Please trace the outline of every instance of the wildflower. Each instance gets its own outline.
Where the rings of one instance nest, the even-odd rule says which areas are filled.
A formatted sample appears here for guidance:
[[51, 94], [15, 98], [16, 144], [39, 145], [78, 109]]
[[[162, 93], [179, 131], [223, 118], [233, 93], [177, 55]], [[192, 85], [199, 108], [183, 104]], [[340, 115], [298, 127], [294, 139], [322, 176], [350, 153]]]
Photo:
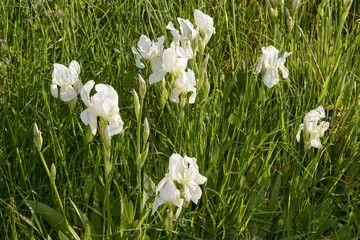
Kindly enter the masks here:
[[6, 62], [9, 63], [11, 62], [11, 59], [10, 58], [6, 58]]
[[263, 69], [265, 71], [264, 80], [265, 85], [269, 88], [273, 87], [275, 85], [279, 82], [279, 78], [278, 69], [282, 72], [283, 78], [287, 78], [289, 75], [288, 69], [284, 66], [286, 59], [291, 53], [287, 52], [285, 52], [283, 56], [279, 60], [278, 57], [279, 52], [275, 47], [271, 46], [268, 46], [270, 47], [263, 47], [262, 50], [263, 54], [261, 59], [259, 63], [256, 68], [255, 74], [259, 74]]
[[58, 86], [60, 86], [60, 97], [62, 101], [68, 102], [76, 98], [82, 87], [82, 84], [78, 77], [80, 73], [80, 66], [77, 61], [73, 61], [69, 64], [69, 68], [61, 64], [55, 63], [54, 68], [52, 75], [52, 83], [50, 87], [52, 95], [56, 98], [58, 98]]
[[169, 73], [175, 76], [177, 76], [179, 72], [181, 72], [185, 70], [187, 66], [188, 58], [185, 57], [179, 49], [180, 47], [176, 48], [169, 48], [165, 50], [164, 51], [162, 55], [162, 63], [160, 67], [149, 76], [149, 83], [152, 84], [160, 81], [165, 77], [166, 73]]
[[[185, 156], [184, 158], [177, 154], [173, 154], [169, 160], [169, 171], [162, 180], [161, 180], [156, 188], [156, 192], [160, 192], [158, 197], [156, 197], [154, 203], [152, 212], [152, 216], [159, 206], [165, 203], [171, 203], [178, 207], [176, 214], [176, 218], [180, 214], [184, 199], [188, 202], [193, 201], [196, 205], [202, 194], [201, 189], [199, 185], [205, 183], [208, 179], [199, 173], [199, 168], [196, 163], [196, 159]], [[176, 181], [183, 186], [181, 192], [175, 187], [174, 181]]]
[[177, 28], [176, 30], [171, 21], [166, 27], [167, 29], [171, 30], [174, 40], [171, 45], [171, 47], [175, 48], [179, 46], [181, 46], [184, 51], [182, 54], [183, 55], [189, 59], [193, 59], [193, 50], [191, 44], [192, 41], [196, 39], [199, 35], [199, 31], [195, 29], [194, 28], [193, 24], [188, 20], [187, 19], [177, 18], [178, 21], [180, 26], [180, 34]]
[[145, 67], [145, 65], [141, 62], [141, 58], [142, 59], [150, 60], [153, 70], [157, 70], [160, 66], [161, 58], [163, 51], [163, 44], [165, 40], [165, 36], [163, 36], [159, 37], [157, 42], [152, 41], [146, 36], [144, 35], [143, 34], [137, 44], [137, 48], [133, 46], [132, 49], [133, 52], [136, 56], [136, 66], [141, 69]]
[[174, 182], [167, 178], [162, 182], [159, 182], [162, 184], [160, 188], [157, 185], [156, 192], [159, 192], [159, 196], [155, 198], [153, 206], [151, 216], [155, 213], [159, 206], [166, 203], [173, 204], [178, 207], [178, 208], [176, 212], [176, 218], [178, 217], [182, 209], [183, 202], [184, 200], [180, 198], [180, 192], [176, 187], [174, 183]]
[[320, 137], [322, 137], [327, 129], [329, 128], [329, 122], [326, 122], [322, 121], [318, 126], [318, 122], [319, 122], [321, 118], [325, 118], [325, 112], [322, 106], [319, 106], [319, 107], [307, 113], [305, 116], [304, 124], [300, 124], [298, 132], [296, 138], [299, 143], [300, 139], [300, 134], [302, 130], [304, 130], [303, 135], [305, 145], [305, 149], [306, 151], [310, 149], [312, 147], [319, 148], [323, 147], [320, 141]]
[[173, 180], [175, 180], [180, 184], [184, 185], [184, 192], [183, 194], [187, 202], [188, 201], [192, 200], [196, 205], [202, 194], [201, 189], [199, 185], [205, 183], [208, 179], [199, 173], [199, 168], [196, 162], [196, 158], [191, 158], [186, 156], [183, 158], [178, 154], [173, 154], [169, 160], [169, 172], [168, 177]]
[[41, 132], [40, 132], [36, 123], [35, 122], [33, 129], [33, 138], [35, 146], [38, 151], [41, 151], [43, 141]]
[[209, 16], [196, 9], [195, 8], [194, 15], [195, 22], [197, 26], [201, 34], [202, 33], [205, 37], [204, 42], [205, 46], [210, 39], [213, 33], [214, 34], [215, 33], [215, 29], [213, 25], [214, 25], [213, 18], [212, 18]]
[[85, 125], [89, 125], [91, 130], [92, 134], [95, 135], [97, 131], [97, 117], [100, 117], [100, 124], [104, 125], [108, 124], [108, 128], [107, 130], [109, 135], [112, 136], [121, 132], [123, 128], [123, 122], [121, 118], [119, 113], [118, 102], [118, 95], [116, 91], [111, 86], [103, 84], [97, 84], [95, 87], [96, 93], [90, 97], [90, 90], [94, 87], [95, 83], [92, 79], [86, 83], [82, 89], [80, 94], [81, 98], [84, 103], [88, 108], [82, 112], [80, 116]]
[[189, 99], [189, 103], [191, 104], [195, 102], [196, 95], [196, 91], [197, 89], [195, 87], [197, 82], [196, 81], [194, 72], [188, 68], [187, 72], [183, 71], [178, 74], [178, 78], [174, 81], [174, 87], [171, 93], [170, 100], [174, 102], [179, 102], [179, 96], [181, 93], [185, 94], [189, 92], [193, 92]]

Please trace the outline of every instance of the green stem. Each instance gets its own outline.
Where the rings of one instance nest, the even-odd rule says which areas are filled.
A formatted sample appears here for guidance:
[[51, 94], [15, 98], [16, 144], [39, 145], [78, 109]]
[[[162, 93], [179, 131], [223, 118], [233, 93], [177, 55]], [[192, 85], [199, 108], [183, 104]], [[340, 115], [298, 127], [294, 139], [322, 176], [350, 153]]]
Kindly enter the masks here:
[[142, 181], [141, 170], [142, 166], [141, 159], [141, 124], [142, 114], [143, 108], [144, 98], [145, 97], [141, 96], [140, 101], [140, 107], [139, 116], [137, 120], [137, 144], [136, 148], [137, 152], [136, 156], [137, 174], [137, 179], [138, 197], [138, 201], [139, 205], [140, 213], [142, 212], [141, 204], [142, 186]]
[[59, 194], [56, 187], [55, 182], [54, 178], [53, 180], [51, 174], [44, 158], [43, 154], [39, 151], [38, 151], [40, 158], [47, 174], [51, 183], [51, 186], [55, 194], [56, 198], [56, 200], [61, 210], [62, 214], [63, 215], [66, 227], [69, 233], [72, 233], [71, 228], [68, 222], [66, 217], [66, 213], [63, 205]]

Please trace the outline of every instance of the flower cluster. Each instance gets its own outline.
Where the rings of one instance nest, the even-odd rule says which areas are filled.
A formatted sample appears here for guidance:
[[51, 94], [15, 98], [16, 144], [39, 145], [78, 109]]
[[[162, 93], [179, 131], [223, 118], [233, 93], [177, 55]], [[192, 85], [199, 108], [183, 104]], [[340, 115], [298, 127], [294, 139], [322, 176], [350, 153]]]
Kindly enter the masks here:
[[186, 95], [189, 92], [193, 92], [189, 99], [189, 103], [191, 104], [195, 102], [197, 87], [196, 89], [197, 82], [195, 74], [191, 69], [187, 68], [188, 60], [194, 58], [199, 47], [203, 49], [210, 39], [215, 30], [213, 26], [213, 19], [209, 16], [195, 9], [194, 16], [196, 27], [187, 19], [177, 18], [180, 27], [180, 31], [175, 28], [171, 21], [166, 27], [166, 28], [171, 31], [174, 39], [170, 45], [170, 48], [164, 49], [165, 36], [159, 37], [156, 42], [143, 35], [140, 38], [136, 47], [131, 48], [136, 57], [136, 66], [139, 68], [144, 68], [145, 66], [142, 59], [150, 61], [152, 73], [149, 77], [149, 83], [152, 84], [159, 82], [169, 73], [175, 79], [172, 83], [173, 88], [171, 92], [170, 100], [178, 103], [180, 94]]
[[[118, 94], [111, 86], [103, 84], [97, 84], [92, 80], [89, 81], [83, 86], [79, 78], [80, 70], [80, 66], [78, 62], [74, 60], [69, 65], [69, 67], [56, 63], [54, 65], [54, 69], [52, 73], [52, 82], [50, 86], [51, 92], [54, 97], [58, 99], [59, 93], [59, 86], [60, 88], [60, 99], [66, 103], [76, 99], [79, 92], [83, 102], [87, 108], [80, 115], [81, 119], [85, 125], [89, 125], [93, 135], [95, 135], [97, 131], [97, 118], [100, 117], [100, 126], [104, 128], [104, 132], [102, 134], [102, 139], [109, 139], [109, 136], [112, 136], [121, 132], [123, 128], [123, 122], [119, 114], [118, 99]], [[96, 93], [90, 97], [90, 92], [95, 85]]]
[[[208, 179], [199, 173], [199, 168], [196, 162], [196, 158], [192, 158], [185, 156], [184, 158], [177, 154], [173, 154], [169, 160], [169, 172], [165, 176], [160, 182], [156, 188], [156, 192], [159, 192], [159, 194], [155, 199], [152, 211], [152, 215], [155, 213], [159, 206], [166, 203], [173, 204], [178, 207], [176, 214], [176, 217], [178, 217], [181, 211], [184, 201], [188, 202], [193, 201], [196, 205], [202, 194], [201, 189], [199, 185], [204, 184]], [[181, 191], [177, 189], [176, 185], [174, 184], [174, 180], [175, 181], [182, 186]]]

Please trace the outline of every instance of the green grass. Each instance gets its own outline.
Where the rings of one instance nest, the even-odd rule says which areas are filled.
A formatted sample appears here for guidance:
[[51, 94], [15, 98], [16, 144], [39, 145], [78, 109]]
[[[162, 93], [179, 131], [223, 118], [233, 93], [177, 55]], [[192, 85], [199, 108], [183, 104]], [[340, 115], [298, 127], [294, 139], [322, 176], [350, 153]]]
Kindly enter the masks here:
[[[0, 38], [8, 41], [0, 43], [0, 122], [2, 129], [0, 140], [0, 229], [2, 239], [71, 239], [76, 235], [86, 239], [107, 239], [305, 239], [360, 239], [360, 164], [359, 141], [360, 127], [360, 4], [355, 0], [347, 11], [344, 1], [303, 1], [291, 30], [286, 24], [286, 16], [280, 9], [277, 19], [271, 18], [265, 1], [229, 1], [201, 0], [192, 2], [177, 0], [170, 4], [165, 1], [29, 1], [4, 0], [0, 4]], [[161, 84], [147, 85], [141, 122], [147, 117], [150, 124], [149, 152], [140, 173], [136, 165], [138, 136], [132, 89], [138, 90], [137, 74], [141, 73], [146, 81], [151, 72], [149, 67], [139, 71], [135, 64], [135, 57], [131, 50], [143, 33], [152, 39], [166, 35], [165, 47], [169, 47], [172, 39], [171, 33], [165, 27], [171, 20], [177, 28], [176, 18], [180, 17], [194, 22], [193, 12], [196, 8], [214, 18], [216, 32], [204, 50], [210, 56], [207, 68], [210, 90], [207, 97], [200, 92], [195, 105], [186, 105], [184, 121], [179, 125], [178, 104], [169, 101], [161, 108]], [[118, 92], [120, 113], [124, 123], [124, 132], [113, 137], [111, 151], [113, 170], [109, 179], [105, 175], [102, 143], [98, 133], [89, 144], [84, 141], [85, 127], [79, 116], [84, 107], [79, 97], [74, 109], [70, 110], [66, 103], [52, 97], [50, 87], [53, 63], [69, 64], [71, 60], [77, 60], [81, 66], [80, 79], [84, 83], [92, 79], [97, 83], [108, 83]], [[169, 157], [174, 153], [197, 158], [201, 174], [209, 179], [202, 187], [203, 195], [198, 204], [191, 203], [183, 209], [179, 218], [171, 224], [167, 217], [168, 207], [162, 206], [150, 217], [156, 186], [167, 171]], [[262, 80], [264, 74], [252, 74], [261, 56], [261, 47], [274, 45], [282, 53], [292, 51], [285, 64], [291, 75], [270, 89], [266, 88]], [[320, 105], [324, 106], [330, 127], [322, 139], [323, 148], [304, 152], [303, 143], [298, 143], [295, 138], [299, 125], [303, 122], [306, 113]], [[43, 140], [42, 153], [49, 169], [53, 163], [56, 170], [56, 178], [53, 186], [34, 146], [32, 129], [35, 121], [42, 132]], [[55, 186], [64, 207], [63, 213], [52, 187]], [[65, 219], [76, 234], [70, 233], [65, 223]], [[286, 0], [285, 4], [290, 10], [292, 1]], [[275, 33], [275, 25], [279, 28], [281, 35]]]

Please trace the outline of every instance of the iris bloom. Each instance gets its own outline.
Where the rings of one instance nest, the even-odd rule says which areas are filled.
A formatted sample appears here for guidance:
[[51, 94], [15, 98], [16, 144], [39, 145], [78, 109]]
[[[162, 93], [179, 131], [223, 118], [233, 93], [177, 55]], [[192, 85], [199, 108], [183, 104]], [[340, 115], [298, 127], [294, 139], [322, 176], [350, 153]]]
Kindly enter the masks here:
[[76, 61], [72, 61], [68, 68], [62, 64], [54, 63], [54, 69], [52, 75], [52, 83], [50, 87], [52, 95], [56, 98], [58, 98], [58, 85], [60, 88], [60, 97], [63, 102], [68, 102], [76, 98], [82, 87], [82, 84], [78, 77], [80, 73], [80, 64]]
[[199, 173], [199, 168], [196, 162], [196, 158], [191, 158], [186, 156], [183, 158], [178, 154], [173, 154], [169, 160], [169, 174], [166, 176], [169, 178], [176, 181], [184, 186], [184, 196], [187, 202], [188, 201], [192, 200], [196, 205], [202, 194], [201, 189], [199, 185], [205, 183], [208, 179]]
[[181, 93], [185, 94], [189, 92], [193, 92], [189, 99], [189, 103], [191, 104], [195, 102], [196, 94], [196, 90], [195, 85], [196, 87], [196, 81], [194, 72], [188, 68], [187, 72], [183, 71], [178, 74], [178, 78], [174, 81], [174, 87], [171, 93], [170, 100], [174, 102], [179, 102], [179, 96]]
[[89, 125], [91, 129], [92, 134], [95, 135], [97, 131], [97, 117], [100, 117], [101, 122], [107, 124], [108, 122], [108, 128], [106, 130], [110, 136], [112, 136], [121, 132], [123, 128], [123, 122], [121, 118], [119, 113], [118, 102], [118, 95], [116, 91], [111, 86], [103, 84], [97, 84], [95, 87], [96, 93], [90, 97], [90, 92], [96, 83], [92, 80], [89, 80], [84, 86], [81, 91], [81, 98], [84, 103], [88, 108], [82, 112], [80, 116], [85, 125]]
[[197, 28], [200, 32], [200, 33], [204, 34], [205, 37], [204, 42], [205, 46], [207, 44], [211, 37], [215, 32], [214, 24], [213, 20], [214, 19], [209, 16], [196, 9], [195, 9], [194, 13], [194, 17]]
[[149, 77], [149, 83], [152, 84], [160, 81], [164, 78], [167, 73], [169, 73], [175, 76], [179, 75], [178, 74], [186, 69], [188, 60], [182, 53], [184, 51], [179, 51], [180, 47], [176, 48], [169, 48], [165, 50], [164, 51], [162, 55], [162, 62], [161, 67], [158, 68], [160, 69], [153, 70], [153, 72]]
[[132, 49], [133, 53], [136, 55], [136, 66], [142, 69], [146, 66], [142, 63], [141, 59], [145, 59], [150, 61], [153, 69], [153, 71], [159, 68], [161, 61], [160, 57], [161, 58], [163, 51], [163, 44], [165, 40], [165, 36], [163, 36], [159, 37], [157, 43], [151, 40], [146, 36], [144, 35], [143, 34], [137, 44], [137, 48], [133, 46]]
[[282, 73], [283, 78], [287, 78], [289, 75], [288, 69], [284, 66], [286, 59], [290, 54], [291, 56], [291, 52], [285, 52], [283, 56], [279, 60], [278, 57], [279, 52], [275, 47], [271, 46], [268, 46], [270, 47], [263, 47], [262, 50], [263, 54], [261, 59], [259, 63], [256, 68], [255, 74], [259, 74], [263, 69], [265, 71], [264, 80], [265, 85], [269, 88], [273, 87], [275, 85], [279, 82], [279, 79], [278, 68]]
[[300, 134], [302, 130], [304, 130], [303, 135], [305, 146], [305, 151], [309, 150], [311, 146], [316, 148], [320, 148], [323, 146], [322, 145], [320, 141], [320, 137], [322, 137], [327, 129], [329, 128], [329, 122], [326, 122], [322, 121], [318, 126], [318, 121], [319, 123], [320, 119], [325, 117], [325, 112], [322, 106], [319, 106], [319, 107], [307, 113], [305, 117], [304, 123], [299, 126], [298, 134], [297, 132], [296, 138], [299, 143], [300, 139]]
[[190, 59], [194, 58], [193, 57], [193, 50], [191, 44], [192, 41], [196, 39], [199, 35], [199, 31], [195, 29], [193, 25], [189, 20], [180, 18], [177, 18], [178, 21], [180, 26], [180, 33], [173, 25], [171, 21], [166, 27], [167, 29], [171, 30], [174, 40], [171, 45], [172, 47], [176, 47], [181, 46], [184, 51], [182, 54], [183, 55]]
[[180, 192], [176, 187], [173, 181], [168, 178], [164, 178], [160, 183], [156, 188], [156, 192], [159, 192], [159, 196], [155, 198], [153, 206], [151, 216], [155, 213], [159, 206], [163, 204], [168, 203], [173, 204], [178, 207], [177, 211], [176, 212], [176, 218], [178, 217], [182, 209], [183, 202], [184, 200], [180, 198]]

